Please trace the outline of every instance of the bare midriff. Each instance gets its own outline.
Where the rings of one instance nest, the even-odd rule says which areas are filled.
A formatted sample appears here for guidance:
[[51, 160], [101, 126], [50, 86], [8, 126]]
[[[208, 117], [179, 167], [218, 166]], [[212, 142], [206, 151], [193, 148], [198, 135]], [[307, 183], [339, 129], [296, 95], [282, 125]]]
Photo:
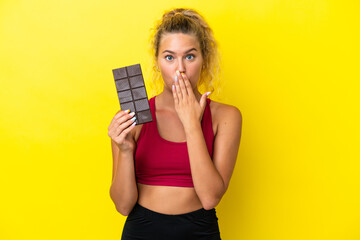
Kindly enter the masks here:
[[182, 214], [191, 212], [202, 208], [202, 205], [193, 187], [180, 187], [166, 186], [148, 185], [137, 183], [138, 189], [138, 203], [142, 206], [156, 212], [166, 214]]

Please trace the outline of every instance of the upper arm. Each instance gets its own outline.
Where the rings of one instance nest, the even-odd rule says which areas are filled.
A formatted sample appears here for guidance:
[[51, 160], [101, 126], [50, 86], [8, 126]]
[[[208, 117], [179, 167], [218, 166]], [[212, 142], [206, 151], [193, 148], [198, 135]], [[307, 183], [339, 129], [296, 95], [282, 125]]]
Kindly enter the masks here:
[[217, 116], [219, 116], [217, 131], [215, 137], [214, 144], [213, 161], [216, 168], [219, 172], [224, 182], [225, 186], [225, 192], [228, 187], [235, 165], [239, 148], [241, 135], [242, 123], [242, 116], [240, 111], [236, 107], [228, 105], [224, 105], [222, 110], [218, 112]]

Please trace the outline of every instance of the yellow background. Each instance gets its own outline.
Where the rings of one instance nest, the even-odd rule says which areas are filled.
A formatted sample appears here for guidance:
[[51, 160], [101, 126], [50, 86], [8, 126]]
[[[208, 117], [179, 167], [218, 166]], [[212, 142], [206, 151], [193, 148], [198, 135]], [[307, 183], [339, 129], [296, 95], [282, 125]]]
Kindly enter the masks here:
[[148, 52], [149, 30], [165, 10], [174, 7], [193, 7], [203, 14], [215, 33], [223, 58], [223, 102], [237, 106], [243, 114], [243, 130], [238, 160], [228, 191], [217, 208], [222, 238], [228, 240], [334, 239], [345, 240], [360, 239], [359, 92], [359, 21], [360, 1], [305, 0], [301, 1], [255, 0], [237, 1], [187, 1], [117, 1], [113, 0], [97, 1], [1, 0], [0, 5], [0, 129], [1, 133], [0, 192], [0, 239], [120, 239], [125, 217], [117, 212], [109, 196], [112, 170], [110, 139], [107, 135], [107, 128], [113, 116], [119, 109], [112, 69], [141, 62], [146, 80], [150, 79], [150, 56]]

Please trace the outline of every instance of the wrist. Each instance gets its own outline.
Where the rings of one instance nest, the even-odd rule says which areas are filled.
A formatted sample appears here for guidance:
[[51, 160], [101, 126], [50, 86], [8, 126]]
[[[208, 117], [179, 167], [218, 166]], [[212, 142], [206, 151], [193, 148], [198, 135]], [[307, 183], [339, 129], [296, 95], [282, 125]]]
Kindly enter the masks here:
[[128, 158], [133, 156], [133, 151], [129, 149], [127, 150], [120, 150], [119, 153], [120, 158]]
[[190, 124], [189, 123], [186, 127], [184, 126], [185, 133], [186, 135], [190, 134], [194, 134], [193, 133], [200, 130], [202, 133], [201, 123], [196, 121], [197, 122], [194, 122]]

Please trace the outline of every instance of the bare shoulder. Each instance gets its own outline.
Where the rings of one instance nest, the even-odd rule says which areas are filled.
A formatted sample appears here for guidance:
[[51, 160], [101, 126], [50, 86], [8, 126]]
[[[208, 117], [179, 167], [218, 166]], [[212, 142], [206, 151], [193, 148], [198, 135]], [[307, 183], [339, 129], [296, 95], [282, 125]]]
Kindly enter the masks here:
[[217, 130], [219, 126], [231, 124], [241, 128], [242, 120], [242, 114], [240, 110], [235, 106], [215, 101], [212, 100], [210, 104], [210, 108], [213, 121], [213, 125], [214, 123], [217, 127], [216, 128]]

